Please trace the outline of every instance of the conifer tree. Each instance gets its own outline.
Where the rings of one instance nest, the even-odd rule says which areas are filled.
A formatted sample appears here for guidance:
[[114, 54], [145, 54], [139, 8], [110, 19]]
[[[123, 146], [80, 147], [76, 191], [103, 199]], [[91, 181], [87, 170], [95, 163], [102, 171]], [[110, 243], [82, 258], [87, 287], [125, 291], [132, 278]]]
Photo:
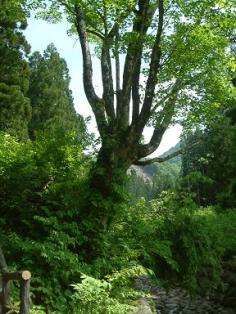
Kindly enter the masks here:
[[29, 80], [29, 70], [27, 62], [25, 58], [29, 52], [29, 46], [22, 32], [25, 28], [27, 24], [24, 10], [20, 1], [8, 1], [2, 0], [0, 3], [0, 82], [0, 130], [16, 136], [21, 139], [24, 139], [28, 137], [28, 124], [31, 114], [31, 108], [29, 100], [26, 96]]
[[59, 130], [62, 132], [69, 132], [73, 131], [77, 132], [78, 136], [83, 136], [85, 127], [82, 117], [75, 112], [72, 94], [69, 88], [70, 78], [68, 69], [65, 60], [61, 58], [54, 45], [50, 44], [41, 56], [40, 52], [35, 52], [30, 58], [29, 62], [31, 69], [30, 84], [28, 94], [31, 101], [32, 109], [32, 117], [29, 128], [30, 137], [34, 139], [38, 131], [45, 131], [56, 134]]

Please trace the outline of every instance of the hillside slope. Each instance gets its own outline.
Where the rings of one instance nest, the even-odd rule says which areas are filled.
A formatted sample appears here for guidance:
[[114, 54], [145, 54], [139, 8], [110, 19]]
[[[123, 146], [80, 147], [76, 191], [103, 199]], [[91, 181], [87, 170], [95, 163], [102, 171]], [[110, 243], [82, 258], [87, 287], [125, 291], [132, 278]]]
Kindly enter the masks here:
[[[155, 163], [145, 166], [132, 166], [128, 172], [130, 176], [128, 186], [128, 191], [133, 195], [134, 199], [138, 199], [143, 196], [145, 199], [150, 200], [159, 196], [162, 191], [166, 191], [175, 188], [179, 175], [181, 168], [181, 154], [165, 162], [161, 163]], [[160, 156], [164, 157], [177, 151], [180, 147], [180, 142], [177, 145], [171, 148]]]

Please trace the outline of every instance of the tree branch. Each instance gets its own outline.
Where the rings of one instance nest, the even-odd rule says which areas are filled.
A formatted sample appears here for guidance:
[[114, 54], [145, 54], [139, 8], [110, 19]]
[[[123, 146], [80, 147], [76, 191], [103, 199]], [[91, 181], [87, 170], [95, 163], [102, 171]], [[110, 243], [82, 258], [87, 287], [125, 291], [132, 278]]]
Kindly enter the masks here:
[[115, 49], [114, 53], [115, 59], [116, 75], [116, 92], [120, 90], [120, 66], [119, 49], [119, 30], [117, 29], [115, 40]]
[[136, 165], [138, 165], [143, 166], [148, 165], [154, 162], [158, 162], [159, 163], [167, 161], [183, 153], [183, 150], [181, 149], [178, 150], [164, 157], [157, 157], [149, 159], [144, 160], [140, 160], [133, 163]]
[[84, 86], [86, 95], [90, 103], [94, 103], [99, 99], [95, 92], [92, 80], [93, 72], [91, 55], [87, 36], [87, 32], [85, 18], [82, 9], [78, 6], [76, 6], [76, 25], [77, 31], [79, 35], [82, 52], [83, 58], [83, 70]]
[[[130, 12], [128, 11], [123, 13], [121, 19], [116, 21], [109, 31], [108, 29], [107, 22], [107, 10], [105, 1], [103, 1], [103, 8], [104, 14], [102, 17], [104, 22], [105, 36], [103, 42], [101, 60], [103, 86], [104, 91], [103, 96], [105, 103], [106, 112], [108, 117], [111, 122], [114, 122], [115, 118], [114, 97], [113, 79], [112, 72], [111, 58], [110, 53], [110, 49], [114, 43], [115, 49], [116, 74], [116, 90], [119, 91], [120, 89], [120, 72], [119, 51], [118, 47], [119, 31], [119, 24], [127, 17]], [[118, 98], [118, 92], [117, 95]]]
[[148, 76], [145, 95], [143, 106], [141, 112], [139, 116], [139, 121], [137, 130], [141, 135], [142, 133], [144, 128], [150, 116], [151, 112], [151, 108], [154, 96], [156, 83], [157, 81], [157, 74], [160, 66], [161, 54], [161, 49], [160, 45], [161, 37], [163, 31], [164, 17], [164, 5], [163, 0], [159, 0], [158, 9], [159, 7], [159, 14], [158, 27], [154, 45], [152, 51], [149, 74]]
[[155, 128], [153, 134], [149, 143], [148, 144], [140, 145], [139, 144], [138, 153], [138, 159], [145, 157], [153, 153], [157, 148], [159, 146], [163, 136], [167, 128], [166, 126], [164, 127]]
[[104, 101], [96, 95], [92, 80], [93, 74], [92, 61], [89, 46], [86, 28], [86, 24], [84, 14], [82, 9], [79, 5], [75, 5], [75, 24], [80, 40], [83, 58], [83, 76], [84, 88], [86, 96], [91, 106], [95, 116], [99, 132], [101, 136], [105, 135], [104, 131], [107, 127], [107, 123], [105, 115], [104, 105]]
[[105, 106], [106, 112], [108, 119], [108, 124], [110, 124], [114, 123], [115, 118], [114, 99], [114, 93], [113, 82], [112, 69], [110, 51], [114, 35], [108, 32], [107, 17], [107, 9], [105, 0], [103, 0], [103, 20], [105, 32], [105, 37], [103, 41], [102, 47], [101, 60], [102, 80], [103, 84], [103, 97], [105, 102]]
[[139, 145], [138, 152], [138, 158], [142, 158], [147, 156], [153, 153], [157, 149], [161, 142], [163, 136], [165, 132], [171, 123], [173, 115], [174, 115], [176, 99], [177, 99], [177, 95], [178, 91], [176, 91], [172, 93], [168, 103], [166, 104], [165, 105], [160, 114], [158, 121], [158, 123], [155, 128], [153, 134], [149, 143], [144, 145]]
[[142, 60], [141, 62], [142, 55], [142, 51], [140, 51], [139, 55], [137, 59], [138, 59], [134, 72], [132, 80], [133, 81], [132, 88], [132, 95], [133, 107], [132, 120], [132, 124], [135, 124], [138, 118], [140, 111], [140, 95], [139, 91], [140, 77], [141, 66]]
[[105, 38], [104, 35], [96, 30], [88, 29], [87, 28], [87, 32], [93, 35], [94, 35], [102, 40], [106, 39]]
[[113, 79], [112, 74], [112, 70], [110, 53], [109, 46], [106, 41], [106, 38], [103, 43], [101, 61], [102, 74], [103, 88], [103, 96], [105, 103], [105, 107], [109, 122], [114, 122], [115, 118], [114, 99]]
[[174, 152], [165, 156], [161, 157], [157, 157], [148, 159], [138, 160], [133, 163], [134, 165], [138, 165], [143, 166], [150, 164], [154, 162], [158, 162], [161, 163], [169, 160], [179, 155], [184, 153], [184, 151], [190, 150], [201, 143], [201, 140], [199, 140], [189, 145], [183, 145], [183, 142], [180, 142], [182, 148], [181, 148]]

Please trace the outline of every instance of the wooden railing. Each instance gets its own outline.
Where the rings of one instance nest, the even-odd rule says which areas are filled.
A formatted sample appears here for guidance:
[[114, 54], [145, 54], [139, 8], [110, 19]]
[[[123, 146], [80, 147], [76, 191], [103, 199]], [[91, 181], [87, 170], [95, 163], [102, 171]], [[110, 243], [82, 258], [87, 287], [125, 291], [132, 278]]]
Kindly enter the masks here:
[[20, 307], [19, 314], [29, 314], [30, 296], [29, 297], [30, 285], [31, 273], [28, 271], [8, 272], [7, 265], [3, 254], [1, 248], [0, 249], [0, 263], [2, 275], [2, 290], [0, 290], [0, 302], [1, 306], [0, 309], [0, 313], [5, 314], [10, 310], [10, 281], [19, 281], [20, 283]]

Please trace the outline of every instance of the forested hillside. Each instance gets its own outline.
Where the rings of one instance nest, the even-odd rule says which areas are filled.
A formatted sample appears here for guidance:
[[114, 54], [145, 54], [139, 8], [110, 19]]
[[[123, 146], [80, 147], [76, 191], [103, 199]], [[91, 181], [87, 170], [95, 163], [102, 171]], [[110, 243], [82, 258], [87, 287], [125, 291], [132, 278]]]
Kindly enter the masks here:
[[[182, 163], [181, 158], [181, 154], [180, 154], [162, 163], [155, 162], [149, 165], [143, 166], [132, 166], [129, 172], [130, 175], [127, 187], [128, 190], [136, 201], [140, 198], [143, 197], [148, 200], [154, 199], [160, 196], [163, 191], [175, 190], [179, 177], [180, 179], [181, 165]], [[173, 154], [175, 152], [179, 151], [180, 147], [180, 142], [160, 156], [160, 158]]]
[[[19, 289], [23, 290], [23, 277], [9, 286], [9, 299], [6, 287], [6, 276], [22, 276], [22, 269], [31, 272], [30, 300], [26, 297], [22, 314], [131, 314], [146, 313], [169, 314], [234, 314], [236, 306], [236, 83], [236, 51], [235, 46], [236, 12], [235, 1], [210, 1], [116, 0], [77, 1], [67, 0], [1, 0], [0, 5], [0, 270], [0, 313], [19, 313]], [[83, 88], [94, 115], [99, 135], [97, 140], [87, 131], [87, 121], [76, 112], [70, 84], [70, 74], [66, 63], [53, 43], [45, 47], [44, 52], [32, 51], [24, 35], [28, 18], [35, 16], [49, 23], [67, 23], [69, 35], [81, 44], [77, 54], [83, 65], [83, 82], [78, 78], [78, 88]], [[167, 129], [178, 123], [184, 128], [179, 143], [161, 156], [150, 158], [158, 147]], [[149, 141], [146, 140], [146, 127], [152, 127], [153, 133]], [[94, 82], [94, 71], [101, 71], [101, 82]], [[94, 67], [94, 60], [100, 61], [101, 68]]]

